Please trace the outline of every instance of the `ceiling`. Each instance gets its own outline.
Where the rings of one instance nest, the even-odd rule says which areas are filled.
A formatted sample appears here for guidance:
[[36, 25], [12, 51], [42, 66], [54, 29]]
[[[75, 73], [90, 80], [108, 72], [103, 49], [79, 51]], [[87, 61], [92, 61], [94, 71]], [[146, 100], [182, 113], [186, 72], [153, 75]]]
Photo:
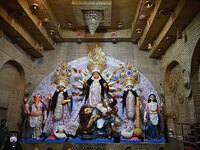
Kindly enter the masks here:
[[[111, 42], [115, 43], [120, 42], [132, 42], [137, 45], [140, 50], [150, 50], [150, 57], [159, 58], [177, 38], [177, 31], [183, 31], [199, 11], [200, 5], [200, 0], [174, 0], [169, 2], [169, 0], [19, 0], [15, 1], [11, 0], [0, 0], [0, 26], [1, 30], [23, 49], [28, 53], [34, 57], [42, 57], [44, 50], [49, 50], [54, 49], [55, 43], [62, 42], [75, 42], [79, 43], [84, 42]], [[82, 12], [88, 10], [97, 10], [103, 12], [103, 18], [96, 32], [92, 37], [90, 34], [85, 19]], [[122, 34], [126, 32], [127, 34]]]

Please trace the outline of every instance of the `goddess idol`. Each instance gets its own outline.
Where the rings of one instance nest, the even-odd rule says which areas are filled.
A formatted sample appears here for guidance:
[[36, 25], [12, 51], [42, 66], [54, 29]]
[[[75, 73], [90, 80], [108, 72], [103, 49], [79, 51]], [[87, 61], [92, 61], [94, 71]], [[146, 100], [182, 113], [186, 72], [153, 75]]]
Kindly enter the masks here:
[[57, 88], [54, 93], [52, 97], [50, 94], [49, 98], [51, 102], [49, 114], [44, 127], [44, 133], [45, 131], [48, 135], [51, 134], [56, 131], [56, 130], [60, 123], [66, 127], [67, 127], [68, 123], [70, 120], [70, 112], [72, 105], [71, 95], [68, 94], [71, 92], [67, 91], [67, 85], [68, 87], [70, 82], [69, 79], [70, 73], [70, 69], [68, 69], [65, 62], [64, 61], [61, 65], [56, 68], [54, 83], [57, 85]]
[[[110, 91], [116, 91], [119, 89], [117, 88], [113, 88], [112, 85], [118, 82], [118, 80], [112, 81], [111, 80], [112, 76], [117, 72], [113, 71], [113, 73], [109, 75], [107, 71], [106, 58], [100, 47], [97, 46], [95, 49], [88, 54], [88, 64], [85, 72], [84, 73], [80, 72], [81, 76], [77, 81], [81, 83], [82, 83], [82, 87], [80, 86], [73, 85], [73, 87], [77, 89], [77, 88], [82, 89], [79, 93], [78, 95], [82, 94], [84, 97], [85, 104], [87, 104], [95, 110], [99, 111], [104, 114], [104, 115], [112, 110], [108, 105], [108, 104], [112, 98], [112, 97], [116, 96]], [[104, 102], [104, 106], [102, 105]]]

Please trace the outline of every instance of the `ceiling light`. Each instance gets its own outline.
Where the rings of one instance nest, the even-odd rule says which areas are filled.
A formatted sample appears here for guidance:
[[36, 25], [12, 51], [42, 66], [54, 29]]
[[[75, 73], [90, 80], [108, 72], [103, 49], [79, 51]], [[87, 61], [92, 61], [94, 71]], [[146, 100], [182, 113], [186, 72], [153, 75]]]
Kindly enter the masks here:
[[56, 35], [53, 37], [58, 40], [59, 38], [60, 40], [60, 36]]
[[123, 24], [120, 22], [118, 22], [117, 25], [117, 29], [122, 29], [123, 28]]
[[163, 48], [158, 48], [157, 51], [160, 52], [164, 50]]
[[138, 34], [141, 34], [143, 30], [141, 28], [137, 28], [136, 31]]
[[146, 8], [148, 9], [152, 7], [153, 7], [154, 3], [150, 0], [146, 0], [145, 5]]
[[44, 18], [41, 20], [45, 23], [48, 23], [49, 21], [49, 19], [48, 18]]
[[164, 8], [159, 10], [159, 15], [166, 15], [171, 14], [172, 10], [169, 8]]
[[82, 42], [82, 41], [79, 37], [77, 40], [77, 44], [81, 44]]
[[137, 44], [138, 43], [137, 39], [132, 39], [131, 42], [132, 40], [133, 44]]
[[140, 21], [141, 20], [145, 20], [149, 17], [147, 15], [143, 14], [138, 17]]
[[148, 45], [148, 50], [151, 50], [152, 48], [152, 44], [150, 42]]
[[40, 8], [38, 4], [37, 3], [33, 3], [32, 5], [31, 3], [31, 9], [34, 10], [38, 10]]
[[93, 35], [94, 35], [95, 32], [103, 18], [103, 11], [87, 10], [88, 11], [83, 11], [84, 17], [89, 29], [90, 34]]
[[54, 35], [55, 31], [53, 30], [49, 30], [49, 34], [52, 35]]
[[72, 28], [72, 23], [67, 23], [67, 27], [70, 28]]
[[165, 39], [169, 41], [173, 39], [173, 36], [171, 35], [166, 35]]
[[116, 38], [113, 38], [112, 41], [113, 44], [116, 44], [117, 42]]

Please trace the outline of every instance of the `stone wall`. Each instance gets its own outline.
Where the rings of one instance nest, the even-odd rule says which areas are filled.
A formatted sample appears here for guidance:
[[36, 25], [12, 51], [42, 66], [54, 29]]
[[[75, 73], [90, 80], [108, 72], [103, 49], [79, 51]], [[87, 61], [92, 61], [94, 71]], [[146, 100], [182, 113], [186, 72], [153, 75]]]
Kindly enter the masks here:
[[[160, 60], [160, 64], [161, 80], [163, 84], [166, 92], [165, 94], [166, 102], [166, 108], [167, 114], [169, 114], [173, 112], [179, 110], [173, 110], [173, 106], [172, 108], [173, 102], [173, 96], [171, 92], [170, 94], [169, 87], [169, 83], [165, 83], [168, 82], [165, 77], [168, 76], [168, 78], [170, 73], [168, 69], [173, 62], [176, 62], [179, 67], [186, 70], [191, 74], [192, 61], [193, 55], [196, 45], [200, 38], [200, 32], [199, 28], [200, 24], [200, 13], [199, 13], [185, 30], [183, 33], [183, 37], [182, 39], [178, 39], [170, 46], [166, 52], [162, 57]], [[184, 103], [182, 104], [178, 104], [180, 105], [179, 109], [185, 109], [184, 105], [187, 105], [187, 110], [181, 110], [179, 111], [184, 111], [188, 114], [178, 114], [182, 117], [188, 117], [189, 122], [194, 122], [195, 120], [194, 115], [195, 111], [194, 102], [193, 98], [196, 93], [192, 93], [192, 94], [189, 98], [185, 97], [184, 98]], [[168, 124], [170, 128], [173, 126], [173, 121], [172, 116], [167, 116], [169, 117]], [[171, 67], [171, 70], [173, 70], [173, 67]]]
[[7, 118], [8, 122], [8, 126], [10, 130], [17, 130], [21, 121], [21, 108], [23, 100], [24, 88], [26, 84], [29, 80], [30, 75], [32, 71], [33, 64], [33, 60], [20, 48], [15, 44], [10, 41], [4, 34], [0, 39], [0, 92], [0, 107], [1, 115], [2, 115], [0, 119], [5, 118]]

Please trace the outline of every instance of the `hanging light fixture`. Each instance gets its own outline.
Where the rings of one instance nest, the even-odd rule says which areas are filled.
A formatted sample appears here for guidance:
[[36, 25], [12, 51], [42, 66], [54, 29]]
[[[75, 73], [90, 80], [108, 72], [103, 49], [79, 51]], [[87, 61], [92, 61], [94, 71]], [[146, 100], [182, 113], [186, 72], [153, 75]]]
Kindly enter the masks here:
[[89, 29], [90, 34], [93, 35], [94, 35], [95, 32], [103, 18], [103, 13], [102, 11], [94, 10], [90, 10], [86, 11], [83, 11], [85, 19]]
[[148, 45], [148, 50], [151, 50], [152, 48], [152, 44], [150, 42]]

